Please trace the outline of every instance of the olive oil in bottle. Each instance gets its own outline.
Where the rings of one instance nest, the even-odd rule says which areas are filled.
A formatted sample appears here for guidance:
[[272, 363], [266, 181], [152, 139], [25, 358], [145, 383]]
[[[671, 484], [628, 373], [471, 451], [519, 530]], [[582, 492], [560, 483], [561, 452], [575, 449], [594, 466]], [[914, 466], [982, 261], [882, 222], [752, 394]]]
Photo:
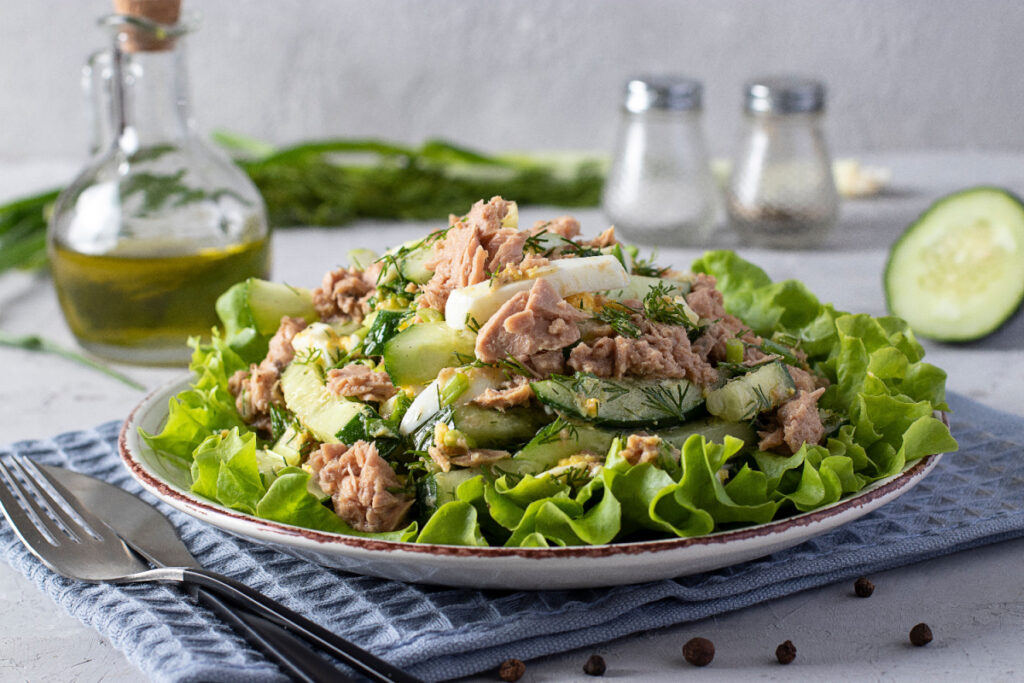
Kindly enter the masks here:
[[91, 352], [104, 357], [148, 363], [182, 363], [190, 354], [186, 342], [190, 336], [206, 336], [217, 322], [214, 306], [217, 297], [233, 284], [250, 276], [267, 276], [267, 241], [262, 241], [204, 250], [189, 255], [145, 256], [88, 255], [57, 246], [51, 250], [51, 269], [65, 319], [81, 345]]
[[207, 336], [217, 321], [214, 309], [216, 298], [238, 280], [269, 275], [269, 234], [262, 198], [248, 177], [222, 153], [210, 147], [196, 131], [188, 104], [183, 45], [191, 24], [179, 22], [180, 0], [114, 0], [115, 13], [100, 20], [110, 32], [111, 48], [96, 63], [108, 65], [89, 80], [98, 124], [93, 159], [57, 199], [48, 234], [48, 248], [56, 292], [69, 327], [85, 350], [114, 360], [148, 364], [184, 364], [189, 357], [188, 336]]

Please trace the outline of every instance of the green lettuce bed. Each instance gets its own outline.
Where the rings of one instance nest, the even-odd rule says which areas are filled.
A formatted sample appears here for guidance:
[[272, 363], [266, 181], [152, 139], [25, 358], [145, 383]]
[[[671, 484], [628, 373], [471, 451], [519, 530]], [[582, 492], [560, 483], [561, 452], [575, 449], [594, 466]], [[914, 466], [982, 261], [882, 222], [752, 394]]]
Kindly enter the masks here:
[[[249, 365], [216, 332], [208, 343], [193, 342], [193, 387], [170, 400], [168, 423], [158, 435], [142, 434], [151, 447], [168, 461], [190, 472], [193, 492], [231, 508], [266, 519], [325, 531], [409, 542], [530, 547], [609, 543], [626, 540], [698, 536], [742, 525], [758, 524], [829, 505], [860, 491], [871, 482], [897, 474], [914, 461], [931, 454], [956, 451], [958, 445], [934, 412], [947, 409], [944, 397], [945, 372], [923, 361], [924, 350], [901, 319], [844, 313], [822, 303], [799, 281], [772, 282], [763, 270], [728, 251], [712, 251], [696, 261], [691, 270], [716, 276], [727, 309], [764, 337], [781, 334], [800, 343], [811, 365], [832, 382], [818, 405], [844, 420], [824, 446], [805, 446], [790, 457], [743, 450], [744, 443], [729, 436], [722, 445], [694, 436], [683, 445], [680, 463], [630, 465], [613, 447], [600, 474], [580, 489], [550, 477], [475, 477], [458, 486], [456, 499], [441, 506], [428, 518], [395, 532], [368, 535], [351, 529], [307, 491], [308, 473], [297, 467], [285, 467], [272, 476], [261, 473], [258, 438], [241, 422], [226, 384], [232, 373]], [[735, 473], [724, 484], [717, 475], [724, 463], [736, 461]]]

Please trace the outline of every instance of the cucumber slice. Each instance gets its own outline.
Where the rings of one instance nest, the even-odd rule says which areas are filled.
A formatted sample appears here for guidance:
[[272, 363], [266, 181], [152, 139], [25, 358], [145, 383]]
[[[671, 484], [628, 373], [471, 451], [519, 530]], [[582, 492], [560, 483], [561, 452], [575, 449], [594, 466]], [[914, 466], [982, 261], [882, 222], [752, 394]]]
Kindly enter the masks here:
[[757, 442], [756, 430], [747, 422], [731, 422], [715, 417], [711, 417], [700, 420], [692, 421], [671, 429], [657, 432], [663, 440], [680, 449], [688, 438], [695, 434], [703, 435], [708, 442], [723, 443], [726, 436], [732, 436], [752, 445]]
[[584, 373], [578, 373], [572, 377], [556, 378], [530, 383], [538, 400], [570, 418], [590, 422], [595, 424], [653, 429], [683, 422], [700, 410], [704, 401], [701, 389], [685, 379], [637, 380], [629, 379], [617, 380], [603, 379]]
[[495, 409], [468, 404], [453, 407], [453, 421], [455, 428], [467, 436], [479, 447], [498, 448], [525, 442], [532, 438], [540, 427], [550, 421], [550, 417], [546, 417], [543, 411], [522, 406], [510, 408], [503, 412]]
[[327, 391], [319, 367], [311, 364], [291, 363], [281, 375], [281, 388], [287, 406], [316, 439], [322, 442], [339, 443], [337, 434], [362, 412], [373, 410], [365, 404], [337, 397]]
[[422, 519], [426, 519], [441, 506], [457, 499], [456, 493], [459, 485], [481, 474], [481, 470], [477, 468], [466, 468], [462, 469], [453, 469], [448, 472], [440, 471], [428, 474], [420, 479], [417, 483], [417, 500], [420, 506]]
[[602, 430], [581, 424], [573, 424], [563, 429], [560, 434], [544, 434], [549, 430], [545, 429], [510, 459], [495, 464], [491, 470], [496, 476], [504, 473], [519, 474], [536, 474], [555, 467], [560, 460], [583, 451], [587, 451], [603, 455], [607, 452], [617, 433], [610, 431]]
[[752, 419], [759, 413], [769, 411], [777, 407], [795, 393], [795, 385], [789, 373], [781, 363], [776, 361], [767, 364], [755, 370], [731, 380], [722, 387], [707, 394], [707, 409], [710, 414], [731, 422], [738, 422]]
[[217, 299], [215, 309], [224, 326], [226, 335], [230, 337], [242, 329], [252, 327], [261, 335], [272, 335], [278, 330], [282, 316], [300, 317], [311, 323], [319, 319], [309, 290], [254, 278], [249, 278], [232, 286]]
[[466, 330], [457, 330], [442, 322], [415, 324], [390, 339], [384, 344], [383, 357], [386, 369], [394, 383], [401, 386], [421, 385], [433, 380], [443, 368], [461, 366], [475, 357], [475, 334]]
[[1024, 206], [1021, 199], [1005, 189], [993, 187], [978, 187], [952, 194], [937, 201], [910, 225], [891, 249], [884, 277], [887, 306], [893, 314], [906, 320], [916, 333], [939, 341], [970, 341], [989, 335], [1011, 318], [1024, 299]]
[[631, 275], [628, 284], [622, 289], [611, 290], [601, 293], [617, 302], [631, 299], [642, 301], [652, 288], [662, 285], [667, 285], [674, 288], [679, 296], [684, 296], [690, 292], [692, 285], [687, 282], [680, 282], [661, 278], [639, 275]]
[[428, 270], [425, 265], [432, 255], [433, 243], [423, 245], [422, 241], [412, 244], [410, 250], [397, 259], [399, 270], [404, 278], [418, 284], [423, 284], [429, 281], [433, 275], [433, 271]]

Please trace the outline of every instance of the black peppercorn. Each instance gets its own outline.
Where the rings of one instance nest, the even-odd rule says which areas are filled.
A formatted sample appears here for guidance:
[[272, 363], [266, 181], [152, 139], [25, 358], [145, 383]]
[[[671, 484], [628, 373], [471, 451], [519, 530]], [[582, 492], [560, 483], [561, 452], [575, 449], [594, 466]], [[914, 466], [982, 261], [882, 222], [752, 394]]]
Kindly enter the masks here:
[[929, 644], [933, 639], [933, 635], [929, 626], [924, 623], [919, 623], [912, 628], [909, 635], [911, 643], [915, 646], [919, 647]]
[[690, 639], [683, 645], [683, 654], [686, 661], [695, 666], [706, 666], [714, 659], [715, 649], [713, 643], [708, 639], [700, 637]]
[[589, 657], [583, 668], [584, 673], [591, 676], [603, 676], [606, 671], [606, 664], [603, 658], [599, 655], [596, 654]]
[[775, 656], [780, 664], [787, 665], [794, 661], [796, 654], [796, 649], [792, 641], [787, 640], [776, 648]]
[[856, 579], [854, 586], [854, 590], [857, 597], [866, 598], [871, 596], [875, 588], [874, 584], [865, 577], [862, 576]]
[[521, 660], [515, 659], [507, 659], [500, 664], [499, 671], [499, 678], [503, 681], [511, 683], [519, 680], [525, 672], [525, 665]]

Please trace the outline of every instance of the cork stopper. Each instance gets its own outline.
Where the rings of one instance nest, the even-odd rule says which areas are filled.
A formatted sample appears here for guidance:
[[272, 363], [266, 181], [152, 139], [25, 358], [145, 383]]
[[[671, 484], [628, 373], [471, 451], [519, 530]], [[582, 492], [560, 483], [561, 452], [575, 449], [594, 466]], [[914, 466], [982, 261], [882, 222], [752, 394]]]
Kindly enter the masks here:
[[[170, 26], [178, 23], [180, 14], [181, 0], [113, 0], [114, 10], [118, 14], [139, 17], [164, 26]], [[123, 28], [121, 48], [124, 52], [155, 51], [163, 51], [172, 49], [176, 40], [172, 37], [162, 37], [159, 33], [140, 27], [128, 25]]]

